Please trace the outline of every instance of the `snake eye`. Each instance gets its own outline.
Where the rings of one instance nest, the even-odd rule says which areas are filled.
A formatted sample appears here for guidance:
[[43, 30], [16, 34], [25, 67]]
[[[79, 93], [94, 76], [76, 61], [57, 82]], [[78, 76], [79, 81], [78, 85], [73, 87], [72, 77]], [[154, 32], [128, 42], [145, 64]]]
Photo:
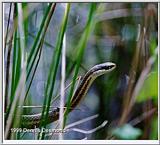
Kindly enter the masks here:
[[113, 68], [114, 67], [116, 66], [113, 64], [114, 65], [110, 65], [106, 68], [109, 70]]
[[61, 111], [60, 110], [60, 108], [58, 107], [54, 110], [57, 112]]

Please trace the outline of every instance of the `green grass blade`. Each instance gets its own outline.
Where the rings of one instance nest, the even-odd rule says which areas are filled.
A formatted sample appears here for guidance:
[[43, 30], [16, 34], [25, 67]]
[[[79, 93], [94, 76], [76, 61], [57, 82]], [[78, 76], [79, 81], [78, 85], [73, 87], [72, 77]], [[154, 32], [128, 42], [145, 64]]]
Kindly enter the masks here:
[[74, 88], [76, 81], [76, 80], [78, 73], [81, 62], [84, 52], [85, 48], [87, 44], [87, 42], [92, 31], [94, 24], [94, 16], [96, 8], [96, 4], [94, 2], [91, 6], [90, 11], [88, 16], [88, 20], [86, 25], [85, 30], [83, 34], [77, 47], [78, 52], [77, 55], [77, 63], [76, 63], [74, 75], [71, 88], [67, 101], [67, 107], [66, 111], [64, 115], [64, 125], [62, 126], [65, 126], [67, 118], [69, 112], [70, 104], [71, 106], [70, 102], [73, 94]]
[[28, 4], [25, 2], [23, 2], [22, 4], [23, 14], [24, 22], [24, 26], [25, 40], [25, 45], [27, 46], [28, 32], [28, 21], [29, 23], [28, 18]]
[[21, 72], [21, 66], [20, 68], [21, 64], [21, 51], [20, 44], [20, 40], [18, 37], [18, 50], [16, 58], [16, 64], [15, 62], [16, 66], [16, 70], [15, 77], [15, 82], [14, 89], [15, 91], [18, 84]]
[[[47, 84], [45, 90], [45, 96], [44, 105], [43, 105], [44, 107], [42, 111], [41, 127], [46, 127], [46, 124], [45, 126], [48, 116], [48, 114], [49, 110], [52, 97], [52, 93], [54, 89], [55, 81], [58, 68], [58, 67], [60, 60], [61, 53], [63, 40], [65, 31], [66, 29], [68, 18], [70, 7], [70, 3], [67, 4], [67, 9], [66, 9], [62, 23], [60, 29], [56, 43], [55, 52], [53, 55], [51, 64], [50, 69], [48, 76]], [[41, 137], [39, 133], [39, 139], [44, 139], [44, 132]]]
[[30, 74], [35, 61], [38, 53], [39, 51], [38, 47], [37, 49], [38, 43], [39, 41], [42, 33], [44, 29], [43, 30], [46, 20], [48, 14], [51, 9], [52, 4], [49, 4], [49, 5], [46, 11], [41, 24], [37, 35], [34, 42], [28, 57], [27, 62], [27, 76], [26, 80], [28, 80]]
[[[46, 21], [44, 25], [44, 29], [43, 27], [44, 30], [42, 34], [42, 36], [38, 45], [37, 50], [38, 50], [34, 60], [33, 64], [36, 63], [35, 67], [34, 68], [33, 73], [29, 82], [29, 85], [26, 92], [25, 98], [25, 100], [27, 96], [33, 80], [34, 76], [36, 72], [36, 70], [38, 66], [40, 60], [42, 49], [44, 42], [44, 40], [46, 33], [48, 27], [53, 14], [56, 6], [56, 4], [53, 4], [51, 7], [51, 8], [47, 16]], [[35, 63], [36, 57], [38, 57], [37, 61]]]
[[[16, 79], [16, 76], [19, 75], [19, 71], [20, 73], [19, 69], [18, 72], [16, 68], [18, 66], [17, 63], [17, 59], [21, 59], [21, 56], [16, 56], [18, 55], [17, 52], [18, 51], [17, 46], [18, 45], [17, 42], [17, 31], [16, 33], [17, 29], [16, 31], [17, 21], [17, 16], [18, 12], [17, 10], [17, 6], [18, 5], [14, 4], [15, 8], [14, 9], [14, 24], [13, 28], [14, 26], [13, 43], [14, 41], [13, 50], [13, 59], [12, 72], [11, 85], [10, 98], [9, 98], [10, 100], [7, 107], [7, 104], [5, 104], [6, 109], [5, 113], [6, 111], [5, 119], [7, 120], [10, 109], [11, 106], [14, 99], [14, 95], [16, 88], [16, 83], [18, 83], [18, 79]], [[7, 70], [6, 71], [7, 73]]]
[[17, 42], [17, 32], [15, 32], [14, 36], [14, 40], [13, 53], [13, 60], [12, 71], [12, 75], [11, 88], [11, 92], [10, 99], [11, 103], [14, 95], [15, 88], [14, 90], [15, 85], [15, 81], [16, 71], [16, 63], [17, 55], [16, 51], [17, 47], [16, 48]]
[[[22, 112], [22, 110], [17, 110], [17, 105], [23, 105], [24, 100], [25, 84], [26, 74], [26, 70], [25, 47], [25, 40], [24, 29], [22, 4], [20, 3], [16, 3], [16, 10], [18, 18], [18, 28], [16, 33], [15, 31], [15, 37], [17, 32], [19, 37], [18, 46], [18, 56], [17, 61], [19, 58], [20, 62], [19, 60], [20, 65], [17, 65], [17, 67], [15, 62], [12, 63], [15, 63], [13, 71], [16, 67], [20, 68], [20, 71], [17, 68], [18, 72], [18, 79], [16, 81], [16, 77], [13, 76], [14, 79], [15, 77], [14, 84], [16, 85], [12, 86], [13, 89], [14, 87], [13, 92], [15, 92], [15, 95], [11, 96], [10, 104], [9, 106], [8, 117], [6, 121], [6, 127], [5, 134], [5, 138], [9, 138], [13, 139], [15, 138], [15, 134], [11, 132], [10, 131], [11, 127], [19, 127], [20, 120], [20, 116]], [[21, 83], [19, 82], [19, 78], [21, 78]], [[20, 75], [19, 72], [22, 70], [22, 72]], [[14, 39], [16, 42], [16, 37]], [[15, 48], [16, 48], [16, 43], [15, 46], [14, 44]], [[17, 88], [16, 86], [17, 84]], [[15, 117], [16, 115], [16, 119]]]

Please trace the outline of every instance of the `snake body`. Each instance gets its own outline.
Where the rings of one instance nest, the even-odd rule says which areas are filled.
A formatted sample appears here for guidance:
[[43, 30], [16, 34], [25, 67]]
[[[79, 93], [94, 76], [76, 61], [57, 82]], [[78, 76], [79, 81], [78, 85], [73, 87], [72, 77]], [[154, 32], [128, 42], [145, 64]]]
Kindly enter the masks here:
[[[115, 69], [116, 65], [114, 63], [110, 62], [105, 62], [107, 63], [104, 63], [96, 65], [89, 70], [84, 76], [80, 84], [74, 94], [71, 100], [71, 103], [70, 108], [73, 108], [68, 110], [71, 111], [80, 103], [80, 102], [84, 97], [88, 91], [88, 90], [93, 82], [97, 77], [109, 72]], [[41, 113], [37, 113], [39, 114], [26, 115], [22, 115], [22, 127], [29, 128], [39, 127], [41, 118]], [[60, 109], [58, 108], [56, 108], [50, 111], [49, 112], [48, 118], [46, 123], [48, 124], [55, 121], [59, 119], [59, 113]], [[65, 108], [67, 105], [68, 104], [65, 104]]]

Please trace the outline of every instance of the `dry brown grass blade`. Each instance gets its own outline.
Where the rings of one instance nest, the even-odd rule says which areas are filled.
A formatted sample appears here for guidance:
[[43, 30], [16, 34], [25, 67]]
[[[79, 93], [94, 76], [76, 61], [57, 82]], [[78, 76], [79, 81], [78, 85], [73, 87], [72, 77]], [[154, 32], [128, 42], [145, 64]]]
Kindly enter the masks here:
[[140, 29], [139, 28], [140, 33], [139, 42], [138, 40], [136, 48], [131, 65], [131, 69], [129, 75], [129, 80], [128, 87], [125, 94], [124, 93], [125, 98], [123, 102], [123, 108], [122, 115], [120, 119], [119, 125], [122, 125], [126, 120], [129, 112], [128, 109], [129, 103], [131, 99], [131, 95], [134, 87], [134, 84], [136, 80], [136, 76], [139, 62], [139, 55], [141, 47], [141, 46], [143, 39], [143, 35]]

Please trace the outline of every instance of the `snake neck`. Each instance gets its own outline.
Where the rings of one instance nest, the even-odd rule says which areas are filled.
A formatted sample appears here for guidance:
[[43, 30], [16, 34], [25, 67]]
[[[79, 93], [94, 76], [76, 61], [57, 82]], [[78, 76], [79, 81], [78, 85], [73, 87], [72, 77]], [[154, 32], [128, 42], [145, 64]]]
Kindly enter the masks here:
[[77, 106], [87, 93], [92, 83], [96, 78], [92, 73], [93, 72], [88, 72], [84, 77], [81, 82], [79, 86], [78, 87], [78, 88], [72, 98], [71, 103], [71, 108], [75, 108]]

